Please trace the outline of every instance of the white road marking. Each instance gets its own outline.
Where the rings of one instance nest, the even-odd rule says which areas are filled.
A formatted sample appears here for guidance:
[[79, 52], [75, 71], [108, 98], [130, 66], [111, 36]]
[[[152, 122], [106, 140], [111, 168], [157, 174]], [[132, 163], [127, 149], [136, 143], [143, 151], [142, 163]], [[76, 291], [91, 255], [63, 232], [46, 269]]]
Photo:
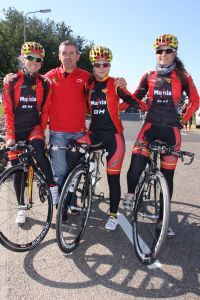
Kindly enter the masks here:
[[[122, 214], [118, 213], [118, 222], [124, 232], [132, 244], [133, 244], [133, 239], [132, 226], [125, 216]], [[152, 264], [147, 266], [150, 270], [152, 269], [161, 268], [162, 266], [162, 264], [157, 260]]]
[[132, 244], [133, 244], [133, 240], [132, 227], [130, 223], [127, 219], [123, 214], [118, 214], [118, 220], [119, 224], [126, 235]]

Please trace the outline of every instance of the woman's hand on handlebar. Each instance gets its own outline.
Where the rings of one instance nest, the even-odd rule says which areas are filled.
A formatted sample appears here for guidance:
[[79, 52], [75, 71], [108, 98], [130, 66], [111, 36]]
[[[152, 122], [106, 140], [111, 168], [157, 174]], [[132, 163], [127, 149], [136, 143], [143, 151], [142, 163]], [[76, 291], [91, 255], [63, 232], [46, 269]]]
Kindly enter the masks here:
[[13, 139], [11, 138], [7, 140], [6, 143], [6, 147], [9, 147], [15, 145], [16, 141]]

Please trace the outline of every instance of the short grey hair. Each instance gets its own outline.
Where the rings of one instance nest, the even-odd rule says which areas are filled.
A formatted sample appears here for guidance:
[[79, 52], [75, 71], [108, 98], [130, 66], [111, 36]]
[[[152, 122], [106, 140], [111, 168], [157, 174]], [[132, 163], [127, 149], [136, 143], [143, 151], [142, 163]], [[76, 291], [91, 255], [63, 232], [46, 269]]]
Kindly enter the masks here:
[[65, 40], [64, 42], [63, 40], [59, 46], [59, 53], [61, 51], [61, 47], [64, 46], [74, 46], [76, 50], [77, 54], [80, 54], [80, 52], [78, 48], [78, 45], [74, 42], [69, 40]]

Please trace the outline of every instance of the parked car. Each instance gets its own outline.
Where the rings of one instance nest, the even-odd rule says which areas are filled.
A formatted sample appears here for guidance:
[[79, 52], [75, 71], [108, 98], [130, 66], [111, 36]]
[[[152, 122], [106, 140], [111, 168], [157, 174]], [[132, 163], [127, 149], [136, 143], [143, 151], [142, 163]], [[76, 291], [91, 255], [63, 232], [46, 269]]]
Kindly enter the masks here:
[[196, 128], [200, 128], [200, 106], [197, 111], [195, 113], [195, 120]]

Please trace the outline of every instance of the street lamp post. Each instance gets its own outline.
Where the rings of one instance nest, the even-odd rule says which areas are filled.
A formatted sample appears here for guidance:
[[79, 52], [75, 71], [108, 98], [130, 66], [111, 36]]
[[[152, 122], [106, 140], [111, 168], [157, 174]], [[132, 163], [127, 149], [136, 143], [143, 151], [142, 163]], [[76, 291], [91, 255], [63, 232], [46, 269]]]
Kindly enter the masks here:
[[37, 13], [47, 13], [51, 12], [51, 9], [44, 9], [42, 10], [35, 11], [31, 12], [27, 12], [24, 16], [23, 18], [24, 24], [24, 44], [26, 41], [26, 18], [28, 14]]

